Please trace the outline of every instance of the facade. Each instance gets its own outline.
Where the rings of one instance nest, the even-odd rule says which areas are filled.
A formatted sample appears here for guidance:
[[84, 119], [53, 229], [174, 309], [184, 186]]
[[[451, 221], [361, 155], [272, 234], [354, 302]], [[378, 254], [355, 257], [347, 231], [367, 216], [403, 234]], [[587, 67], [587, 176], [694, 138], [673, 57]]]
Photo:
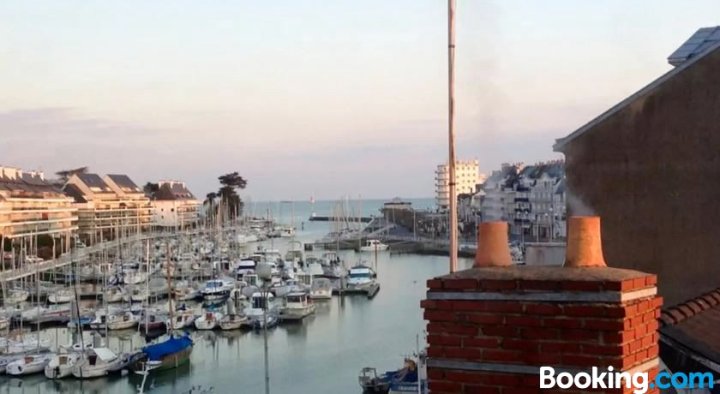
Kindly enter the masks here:
[[202, 202], [196, 199], [183, 182], [177, 181], [162, 181], [158, 182], [159, 188], [151, 200], [152, 211], [152, 225], [158, 227], [165, 229], [172, 228], [179, 229], [190, 228], [196, 226], [200, 219], [200, 213]]
[[149, 200], [138, 186], [126, 175], [107, 175], [102, 178], [96, 174], [75, 174], [68, 180], [63, 189], [67, 195], [73, 197], [78, 211], [78, 224], [80, 237], [86, 242], [93, 243], [138, 233], [150, 226], [151, 218], [151, 208]]
[[[456, 189], [457, 195], [464, 194], [474, 194], [476, 191], [476, 186], [484, 181], [484, 175], [480, 174], [479, 169], [479, 162], [476, 160], [470, 160], [466, 161], [456, 161]], [[444, 211], [448, 209], [449, 203], [449, 164], [442, 164], [437, 166], [435, 173], [435, 183], [436, 205], [439, 210]]]
[[574, 132], [558, 140], [553, 149], [565, 154], [566, 163], [569, 215], [594, 214], [603, 218], [602, 237], [606, 260], [610, 265], [643, 270], [657, 274], [660, 294], [664, 296], [668, 305], [674, 305], [717, 288], [720, 274], [718, 233], [720, 229], [720, 210], [715, 209], [720, 198], [720, 157], [717, 150], [720, 145], [720, 110], [720, 42], [705, 39], [720, 36], [720, 28], [703, 29], [670, 57], [676, 67]]
[[73, 206], [73, 199], [64, 195], [61, 190], [55, 187], [46, 181], [42, 172], [24, 171], [20, 169], [7, 167], [0, 167], [0, 233], [4, 247], [12, 242], [13, 246], [18, 241], [32, 245], [38, 236], [50, 236], [54, 242], [61, 242], [58, 250], [62, 250], [63, 245], [69, 245], [69, 241], [73, 231], [77, 230], [77, 208]]
[[472, 206], [477, 210], [480, 221], [505, 221], [509, 223], [511, 236], [522, 241], [549, 241], [566, 237], [565, 216], [565, 198], [564, 163], [560, 161], [549, 161], [526, 166], [522, 163], [503, 164], [500, 169], [493, 172], [473, 198]]

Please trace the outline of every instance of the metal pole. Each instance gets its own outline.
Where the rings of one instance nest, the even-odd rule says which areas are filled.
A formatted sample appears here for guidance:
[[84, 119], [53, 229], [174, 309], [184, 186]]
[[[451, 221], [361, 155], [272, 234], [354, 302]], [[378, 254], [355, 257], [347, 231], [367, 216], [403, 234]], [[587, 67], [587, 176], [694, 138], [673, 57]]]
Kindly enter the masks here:
[[450, 273], [455, 272], [457, 268], [457, 208], [455, 162], [455, 132], [454, 128], [455, 124], [454, 111], [454, 68], [455, 46], [455, 0], [448, 0], [448, 116], [449, 114], [448, 123], [449, 156], [448, 162], [449, 166], [449, 195], [450, 199], [449, 204], [449, 241]]
[[268, 305], [269, 291], [264, 279], [263, 284], [263, 288], [265, 291], [263, 302], [263, 321], [264, 356], [265, 385], [265, 394], [269, 394], [270, 392], [269, 360], [268, 337], [267, 334], [267, 311]]

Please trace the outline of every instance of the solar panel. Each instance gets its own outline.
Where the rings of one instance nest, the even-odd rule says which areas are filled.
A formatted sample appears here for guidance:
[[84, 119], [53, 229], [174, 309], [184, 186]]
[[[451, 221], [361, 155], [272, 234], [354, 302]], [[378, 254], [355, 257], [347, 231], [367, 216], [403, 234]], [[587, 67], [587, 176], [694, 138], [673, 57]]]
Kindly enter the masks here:
[[712, 27], [701, 28], [696, 32], [668, 57], [668, 62], [674, 66], [678, 66], [691, 58], [696, 56], [702, 53], [720, 41], [720, 26]]

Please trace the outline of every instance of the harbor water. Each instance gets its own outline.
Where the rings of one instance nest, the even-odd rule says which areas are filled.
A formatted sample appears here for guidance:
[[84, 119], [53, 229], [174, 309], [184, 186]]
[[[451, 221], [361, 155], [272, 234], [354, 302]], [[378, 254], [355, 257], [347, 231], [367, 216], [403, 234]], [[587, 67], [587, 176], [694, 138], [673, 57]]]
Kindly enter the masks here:
[[[426, 291], [425, 282], [428, 278], [446, 273], [448, 269], [448, 258], [440, 256], [422, 256], [381, 252], [377, 255], [377, 269], [381, 290], [373, 300], [361, 295], [336, 296], [325, 302], [316, 301], [316, 313], [299, 323], [281, 325], [268, 330], [270, 393], [360, 393], [357, 377], [361, 367], [374, 366], [380, 371], [400, 368], [404, 356], [415, 352], [418, 335], [422, 347], [424, 324], [419, 304]], [[195, 343], [190, 363], [178, 369], [155, 374], [148, 379], [145, 388], [146, 393], [264, 393], [263, 336], [261, 331], [191, 331]], [[40, 374], [19, 378], [0, 375], [0, 393], [94, 393], [117, 394], [135, 393], [142, 379], [137, 375], [82, 381], [71, 379], [53, 382]], [[295, 206], [295, 221], [305, 219], [304, 231], [298, 231], [297, 239], [309, 243], [328, 232], [328, 223], [308, 222], [308, 206]], [[142, 336], [132, 331], [110, 333], [109, 344], [114, 351], [127, 351], [140, 347], [146, 342]], [[70, 332], [65, 328], [46, 328], [40, 334], [53, 343], [66, 344], [70, 343]], [[344, 251], [340, 254], [349, 266], [361, 260], [374, 264], [375, 254]], [[287, 240], [277, 239], [263, 242], [263, 246], [284, 250]], [[366, 203], [362, 213], [376, 214], [378, 208]], [[460, 259], [461, 268], [469, 267], [473, 261]]]

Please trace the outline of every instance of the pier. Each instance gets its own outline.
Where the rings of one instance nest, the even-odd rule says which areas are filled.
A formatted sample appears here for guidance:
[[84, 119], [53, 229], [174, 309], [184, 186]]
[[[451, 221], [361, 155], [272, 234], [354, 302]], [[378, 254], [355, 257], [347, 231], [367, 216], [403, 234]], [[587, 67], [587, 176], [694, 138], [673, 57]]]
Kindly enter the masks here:
[[369, 223], [374, 219], [371, 217], [349, 218], [340, 217], [326, 216], [311, 216], [308, 221], [327, 222], [342, 222], [346, 221], [351, 222], [356, 222]]

